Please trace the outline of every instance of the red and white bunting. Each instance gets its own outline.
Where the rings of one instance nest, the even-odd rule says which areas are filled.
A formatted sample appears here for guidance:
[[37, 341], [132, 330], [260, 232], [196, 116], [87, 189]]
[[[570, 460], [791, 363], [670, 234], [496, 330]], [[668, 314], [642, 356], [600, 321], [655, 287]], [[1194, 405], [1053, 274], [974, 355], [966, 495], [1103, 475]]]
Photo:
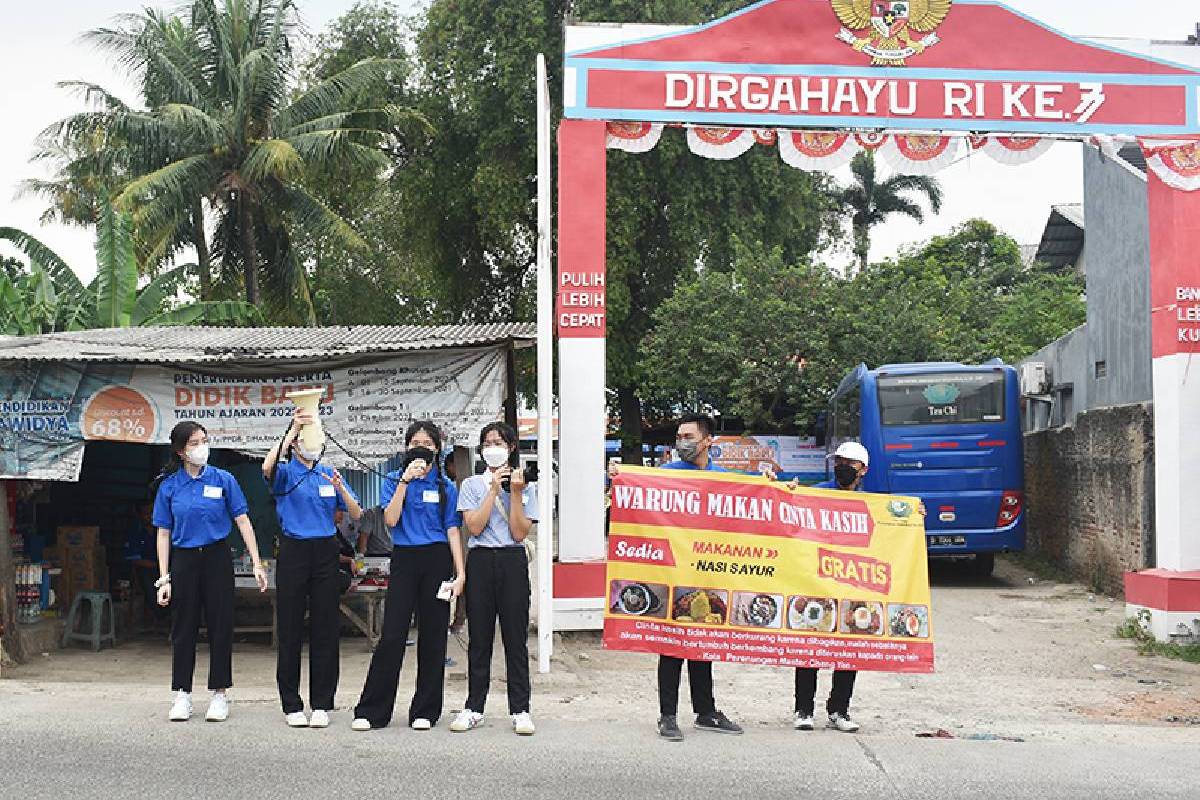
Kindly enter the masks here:
[[1004, 136], [995, 135], [983, 137], [971, 137], [972, 147], [985, 153], [999, 163], [1010, 165], [1018, 165], [1028, 163], [1043, 155], [1052, 147], [1054, 142], [1052, 138], [1029, 136]]
[[790, 166], [806, 171], [827, 171], [834, 170], [850, 162], [859, 149], [856, 143], [851, 140], [849, 134], [843, 133], [812, 131], [796, 131], [782, 130], [777, 133], [781, 159]]
[[645, 153], [653, 149], [658, 143], [661, 137], [664, 125], [659, 123], [639, 122], [607, 122], [607, 148], [620, 150], [632, 153]]
[[[1055, 142], [1055, 137], [987, 135], [948, 136], [937, 133], [890, 134], [878, 131], [842, 132], [710, 127], [687, 127], [688, 148], [695, 154], [711, 159], [728, 160], [741, 156], [756, 144], [769, 147], [778, 144], [781, 159], [792, 167], [806, 171], [833, 171], [848, 164], [858, 152], [876, 151], [887, 166], [899, 174], [931, 175], [954, 163], [962, 147], [984, 152], [999, 163], [1014, 165], [1029, 163], [1047, 152]], [[1144, 139], [1138, 140], [1146, 156], [1148, 167], [1168, 185], [1183, 191], [1200, 191], [1200, 139]], [[637, 122], [608, 122], [606, 147], [632, 153], [647, 153], [658, 144], [665, 126], [659, 123]], [[1133, 137], [1096, 135], [1086, 139], [1111, 157], [1116, 157], [1122, 144], [1133, 141]]]
[[944, 136], [937, 134], [897, 134], [890, 137], [879, 149], [880, 156], [897, 173], [915, 175], [930, 175], [950, 165], [957, 155], [960, 139], [956, 137]]
[[1159, 141], [1143, 139], [1139, 141], [1146, 157], [1147, 165], [1166, 184], [1174, 188], [1185, 191], [1200, 191], [1200, 140], [1177, 140]]
[[878, 151], [888, 140], [890, 135], [877, 131], [868, 131], [854, 134], [854, 140], [857, 145], [864, 150], [871, 151]]
[[688, 127], [687, 132], [688, 146], [693, 153], [705, 157], [718, 160], [729, 160], [739, 157], [755, 145], [755, 130], [745, 129], [714, 127]]
[[760, 145], [765, 146], [772, 146], [776, 144], [778, 137], [776, 131], [769, 129], [755, 129], [754, 134], [755, 142]]

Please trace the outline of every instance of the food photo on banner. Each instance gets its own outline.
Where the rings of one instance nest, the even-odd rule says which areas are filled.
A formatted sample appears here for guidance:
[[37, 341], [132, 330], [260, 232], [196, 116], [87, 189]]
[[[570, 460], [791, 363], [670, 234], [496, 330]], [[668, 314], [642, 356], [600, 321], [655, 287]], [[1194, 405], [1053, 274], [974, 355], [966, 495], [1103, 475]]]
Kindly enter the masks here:
[[792, 487], [756, 476], [704, 471], [673, 473], [648, 468], [624, 467], [613, 480], [603, 643], [609, 649], [654, 653], [690, 659], [779, 666], [918, 673], [934, 670], [934, 643], [923, 516], [917, 498]]

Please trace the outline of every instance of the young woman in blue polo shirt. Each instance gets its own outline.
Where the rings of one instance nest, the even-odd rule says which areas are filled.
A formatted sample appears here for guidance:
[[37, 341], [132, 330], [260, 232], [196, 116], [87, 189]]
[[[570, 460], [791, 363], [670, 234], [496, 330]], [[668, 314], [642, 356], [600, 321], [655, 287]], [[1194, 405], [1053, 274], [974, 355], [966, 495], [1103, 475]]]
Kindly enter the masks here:
[[174, 471], [162, 478], [156, 493], [152, 521], [157, 530], [157, 549], [160, 577], [156, 583], [158, 603], [172, 608], [172, 690], [177, 693], [168, 718], [173, 721], [186, 721], [192, 714], [191, 694], [201, 609], [206, 623], [210, 653], [208, 685], [213, 694], [205, 717], [210, 721], [224, 721], [230, 712], [225, 690], [232, 685], [232, 655], [234, 574], [228, 536], [231, 521], [237, 526], [253, 562], [254, 577], [261, 592], [267, 591], [267, 578], [258, 551], [255, 534], [247, 514], [249, 507], [241, 488], [230, 473], [207, 464], [209, 453], [206, 430], [198, 423], [187, 421], [176, 424], [170, 435]]
[[418, 616], [417, 670], [415, 691], [408, 712], [408, 725], [417, 730], [429, 730], [437, 721], [443, 709], [445, 659], [450, 608], [449, 600], [437, 597], [442, 584], [449, 581], [451, 596], [461, 595], [465, 576], [456, 487], [438, 467], [443, 438], [433, 422], [421, 421], [412, 423], [405, 433], [405, 467], [388, 475], [381, 490], [384, 518], [394, 539], [382, 635], [375, 650], [351, 728], [362, 731], [384, 727], [390, 724], [405, 652], [408, 628], [415, 608]]
[[[275, 500], [281, 531], [276, 569], [277, 622], [277, 683], [285, 721], [291, 727], [328, 727], [339, 676], [339, 542], [334, 517], [337, 509], [347, 513], [356, 521], [363, 513], [356, 497], [336, 470], [318, 463], [321, 453], [309, 453], [297, 437], [301, 427], [316, 421], [311, 413], [296, 409], [292, 423], [280, 442], [267, 455], [261, 468]], [[309, 616], [309, 664], [311, 720], [305, 716], [299, 689], [302, 636], [306, 610]], [[281, 454], [291, 452], [291, 459], [281, 460]]]

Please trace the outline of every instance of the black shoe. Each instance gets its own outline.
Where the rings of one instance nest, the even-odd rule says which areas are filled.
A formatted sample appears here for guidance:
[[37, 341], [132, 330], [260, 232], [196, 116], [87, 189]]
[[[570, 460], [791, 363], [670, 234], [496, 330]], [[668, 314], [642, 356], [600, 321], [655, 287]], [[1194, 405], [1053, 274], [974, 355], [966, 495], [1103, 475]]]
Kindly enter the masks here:
[[683, 735], [677, 723], [676, 715], [662, 715], [658, 721], [658, 730], [660, 737], [670, 741], [683, 741]]
[[715, 711], [710, 714], [702, 714], [697, 716], [694, 727], [700, 730], [731, 734], [742, 734], [743, 730], [740, 726], [730, 720], [721, 711]]

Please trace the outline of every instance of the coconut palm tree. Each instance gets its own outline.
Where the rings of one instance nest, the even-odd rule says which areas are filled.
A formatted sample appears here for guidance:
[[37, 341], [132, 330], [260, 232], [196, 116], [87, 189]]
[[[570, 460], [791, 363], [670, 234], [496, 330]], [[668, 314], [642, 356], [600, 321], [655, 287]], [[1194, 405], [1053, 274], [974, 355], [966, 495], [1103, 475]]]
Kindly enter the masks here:
[[8, 241], [29, 258], [29, 270], [15, 279], [0, 273], [0, 334], [23, 335], [92, 328], [173, 325], [200, 323], [216, 325], [236, 325], [262, 322], [258, 308], [242, 301], [206, 301], [177, 303], [177, 298], [187, 282], [195, 277], [195, 265], [182, 265], [161, 273], [139, 289], [139, 271], [135, 256], [132, 215], [104, 205], [97, 223], [97, 270], [95, 278], [86, 286], [59, 256], [33, 236], [16, 228], [0, 227], [0, 240]]
[[939, 182], [931, 176], [896, 175], [881, 181], [877, 180], [877, 170], [873, 152], [865, 151], [856, 154], [851, 163], [853, 183], [840, 191], [840, 201], [850, 214], [853, 239], [853, 251], [860, 271], [867, 267], [870, 244], [870, 230], [894, 214], [902, 214], [919, 222], [924, 220], [924, 211], [918, 203], [905, 195], [912, 193], [923, 195], [935, 214], [940, 210], [943, 196]]
[[379, 59], [362, 61], [296, 94], [292, 38], [298, 23], [293, 0], [196, 0], [175, 16], [150, 11], [121, 18], [117, 27], [92, 31], [86, 39], [114, 54], [120, 63], [140, 78], [146, 110], [131, 109], [100, 87], [85, 85], [95, 109], [68, 117], [44, 132], [43, 143], [81, 142], [102, 132], [111, 146], [125, 149], [131, 177], [115, 193], [116, 208], [132, 212], [135, 228], [154, 244], [150, 251], [166, 254], [187, 243], [196, 246], [203, 297], [208, 300], [209, 263], [216, 267], [210, 280], [243, 290], [246, 301], [257, 306], [266, 295], [278, 313], [295, 321], [311, 322], [313, 315], [304, 268], [294, 246], [302, 238], [353, 250], [365, 246], [350, 224], [305, 188], [305, 176], [332, 176], [350, 167], [384, 171], [390, 164], [381, 148], [407, 125], [424, 125], [412, 111], [396, 107], [352, 108], [351, 101], [396, 65]]

